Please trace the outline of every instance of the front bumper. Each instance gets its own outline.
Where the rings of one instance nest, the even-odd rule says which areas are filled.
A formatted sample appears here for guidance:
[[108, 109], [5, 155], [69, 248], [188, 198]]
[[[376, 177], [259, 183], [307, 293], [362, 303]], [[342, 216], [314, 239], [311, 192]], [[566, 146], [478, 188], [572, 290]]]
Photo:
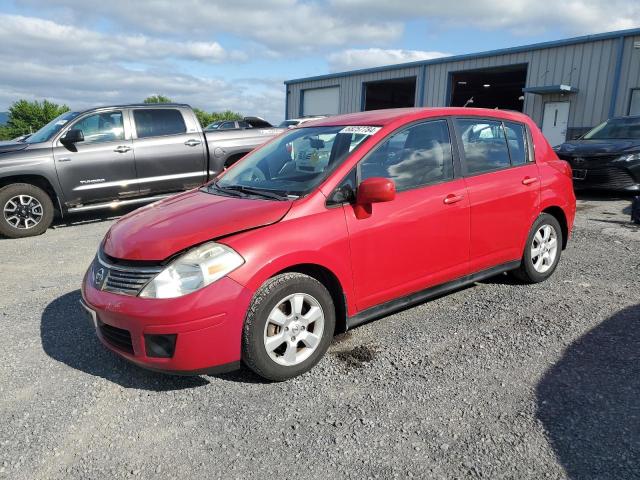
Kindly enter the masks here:
[[[83, 307], [95, 328], [99, 340], [108, 348], [125, 359], [139, 366], [157, 371], [176, 374], [202, 374], [233, 370], [238, 367], [241, 357], [241, 337], [244, 318], [253, 293], [231, 279], [226, 277], [198, 291], [183, 297], [168, 299], [148, 299], [112, 293], [96, 289], [88, 279], [88, 274], [83, 281], [82, 294]], [[145, 348], [145, 335], [176, 335], [174, 352], [170, 358], [161, 358], [150, 356]]]

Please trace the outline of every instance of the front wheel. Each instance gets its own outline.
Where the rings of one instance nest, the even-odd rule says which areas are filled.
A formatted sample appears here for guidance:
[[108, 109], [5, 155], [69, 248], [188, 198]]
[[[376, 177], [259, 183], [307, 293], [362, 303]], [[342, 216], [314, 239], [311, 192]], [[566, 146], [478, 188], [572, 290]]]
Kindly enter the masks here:
[[563, 242], [562, 231], [559, 223], [555, 217], [546, 213], [542, 213], [533, 224], [529, 234], [523, 255], [520, 267], [512, 272], [518, 279], [526, 283], [538, 283], [544, 281], [552, 275], [556, 268], [561, 255]]
[[281, 381], [297, 376], [310, 370], [321, 358], [329, 347], [335, 328], [335, 310], [331, 295], [319, 281], [306, 275], [292, 272], [278, 275], [268, 280], [255, 294], [246, 317], [243, 333], [242, 355], [244, 363], [256, 373], [269, 380]]
[[51, 199], [47, 193], [34, 185], [23, 183], [16, 183], [0, 188], [0, 234], [12, 238], [21, 238], [43, 234], [51, 224], [54, 216], [54, 208]]

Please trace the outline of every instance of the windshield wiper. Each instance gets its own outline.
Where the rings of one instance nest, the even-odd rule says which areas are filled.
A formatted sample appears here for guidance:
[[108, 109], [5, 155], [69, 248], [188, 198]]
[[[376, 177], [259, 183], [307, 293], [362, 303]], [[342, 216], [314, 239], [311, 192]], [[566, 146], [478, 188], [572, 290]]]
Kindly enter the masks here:
[[281, 195], [270, 190], [261, 189], [249, 187], [242, 185], [232, 185], [223, 187], [216, 185], [217, 188], [223, 190], [228, 190], [240, 192], [252, 195], [260, 196], [277, 200], [288, 200], [287, 196]]

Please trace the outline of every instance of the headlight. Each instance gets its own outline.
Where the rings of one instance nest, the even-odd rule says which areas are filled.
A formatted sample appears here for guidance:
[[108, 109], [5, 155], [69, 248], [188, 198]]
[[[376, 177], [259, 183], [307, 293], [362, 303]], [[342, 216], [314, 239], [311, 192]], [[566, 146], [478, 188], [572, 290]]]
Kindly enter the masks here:
[[140, 297], [149, 298], [173, 298], [182, 296], [196, 291], [218, 280], [234, 270], [244, 263], [244, 259], [237, 253], [229, 247], [214, 242], [210, 242], [193, 249], [174, 260], [147, 285], [140, 294]]
[[629, 154], [621, 156], [618, 159], [622, 161], [626, 161], [630, 162], [633, 161], [640, 160], [640, 152], [637, 153]]

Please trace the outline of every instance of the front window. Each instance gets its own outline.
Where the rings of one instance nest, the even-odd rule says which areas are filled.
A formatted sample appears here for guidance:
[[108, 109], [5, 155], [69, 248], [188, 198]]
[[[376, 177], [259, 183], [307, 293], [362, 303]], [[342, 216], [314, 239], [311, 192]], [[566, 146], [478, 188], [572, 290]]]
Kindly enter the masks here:
[[83, 118], [73, 125], [72, 128], [82, 130], [85, 143], [95, 143], [124, 140], [123, 116], [121, 111], [113, 111], [111, 112], [103, 112], [88, 116]]
[[331, 172], [347, 158], [349, 154], [357, 150], [366, 139], [378, 131], [381, 127], [361, 126], [327, 126], [303, 128], [291, 130], [246, 157], [236, 166], [223, 175], [217, 182], [211, 184], [206, 188], [212, 193], [237, 194], [276, 195], [282, 198], [302, 196], [309, 193], [327, 178]]
[[640, 139], [640, 117], [627, 117], [608, 120], [594, 128], [584, 135], [583, 138], [587, 140], [602, 140], [625, 139]]
[[64, 128], [67, 123], [78, 116], [80, 112], [66, 112], [53, 120], [33, 134], [26, 139], [24, 143], [39, 143], [48, 141]]

